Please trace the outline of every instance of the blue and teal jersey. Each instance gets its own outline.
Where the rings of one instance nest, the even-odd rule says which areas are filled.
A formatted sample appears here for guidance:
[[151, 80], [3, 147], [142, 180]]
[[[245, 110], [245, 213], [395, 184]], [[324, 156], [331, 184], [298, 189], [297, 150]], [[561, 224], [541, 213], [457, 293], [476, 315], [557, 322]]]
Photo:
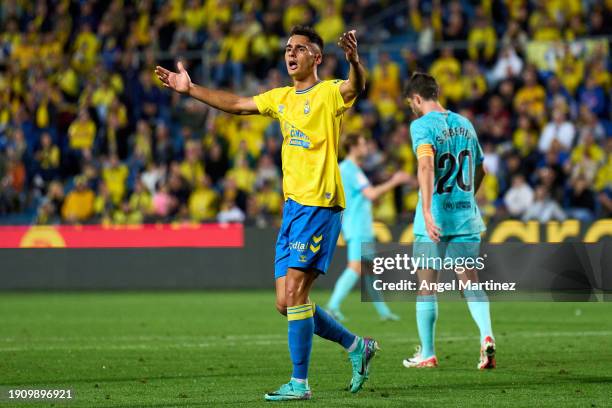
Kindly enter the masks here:
[[[484, 231], [485, 227], [475, 198], [474, 183], [475, 167], [483, 162], [483, 153], [475, 129], [469, 120], [453, 111], [445, 112], [431, 112], [413, 121], [410, 127], [413, 149], [416, 155], [417, 147], [427, 144], [432, 145], [434, 152], [434, 163], [435, 173], [432, 203], [432, 214], [435, 222], [441, 229], [441, 236], [472, 234]], [[415, 218], [414, 227], [414, 235], [427, 235], [422, 210], [421, 191], [419, 197]]]
[[372, 225], [372, 204], [370, 200], [363, 195], [363, 189], [370, 185], [369, 180], [358, 165], [350, 159], [344, 159], [340, 165], [340, 172], [346, 200], [346, 207], [344, 213], [342, 227], [342, 233], [346, 241], [353, 239], [366, 240], [374, 236]]

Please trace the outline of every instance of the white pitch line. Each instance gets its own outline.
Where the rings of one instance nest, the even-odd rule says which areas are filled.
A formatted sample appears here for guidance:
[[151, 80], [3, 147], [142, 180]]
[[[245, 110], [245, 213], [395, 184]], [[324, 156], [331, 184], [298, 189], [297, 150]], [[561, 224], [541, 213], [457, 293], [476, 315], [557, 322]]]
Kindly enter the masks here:
[[246, 335], [173, 335], [169, 336], [157, 335], [106, 336], [86, 337], [63, 337], [44, 337], [36, 338], [36, 337], [25, 339], [21, 337], [0, 337], [0, 342], [23, 342], [24, 340], [48, 342], [52, 342], [105, 341], [166, 341], [189, 340], [249, 340], [258, 339], [285, 338], [287, 337], [282, 335], [258, 334], [248, 334]]
[[[0, 347], [0, 352], [45, 351], [69, 351], [110, 350], [151, 350], [220, 347], [246, 347], [280, 345], [286, 345], [286, 337], [278, 335], [243, 335], [241, 336], [228, 336], [224, 338], [220, 336], [215, 337], [215, 341], [190, 342], [166, 344], [137, 344], [115, 345], [102, 344], [96, 345], [65, 345], [53, 346], [41, 345]], [[578, 335], [582, 337], [589, 337], [612, 336], [612, 331], [589, 331], [585, 332], [518, 332], [497, 336], [498, 339], [510, 338], [549, 337], [574, 337]], [[418, 338], [414, 336], [402, 336], [381, 337], [382, 342], [395, 344], [400, 343], [410, 344], [418, 342]], [[476, 340], [479, 336], [442, 336], [435, 340], [441, 342], [468, 341]], [[112, 341], [113, 337], [108, 337], [104, 341]], [[89, 340], [99, 341], [99, 338]], [[138, 336], [133, 339], [138, 341]]]

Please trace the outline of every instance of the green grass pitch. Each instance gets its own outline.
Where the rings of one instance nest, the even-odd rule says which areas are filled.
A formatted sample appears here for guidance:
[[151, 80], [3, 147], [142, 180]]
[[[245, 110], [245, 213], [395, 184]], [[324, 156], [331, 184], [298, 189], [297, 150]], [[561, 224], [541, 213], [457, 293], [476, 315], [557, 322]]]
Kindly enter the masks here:
[[[0, 293], [0, 387], [3, 391], [0, 406], [23, 407], [146, 407], [271, 406], [263, 401], [263, 392], [275, 389], [289, 378], [290, 366], [286, 340], [286, 320], [275, 312], [273, 293], [264, 291], [200, 292], [26, 294]], [[477, 331], [463, 302], [441, 302], [437, 331], [437, 354], [442, 366], [433, 370], [409, 370], [402, 367], [401, 359], [411, 354], [417, 339], [413, 303], [393, 303], [391, 308], [403, 317], [401, 322], [379, 322], [371, 305], [359, 303], [358, 294], [353, 293], [343, 309], [349, 320], [346, 325], [356, 333], [371, 335], [379, 340], [382, 350], [373, 363], [371, 377], [360, 394], [352, 395], [345, 390], [350, 376], [350, 367], [344, 351], [337, 345], [318, 339], [314, 341], [310, 373], [313, 401], [290, 404], [298, 406], [343, 407], [423, 407], [520, 406], [556, 407], [561, 406], [601, 407], [610, 405], [612, 384], [612, 303], [492, 303], [491, 308], [498, 349], [498, 369], [485, 372], [476, 370], [479, 349]], [[74, 389], [73, 401], [14, 402], [6, 400], [7, 388], [50, 389]], [[329, 296], [329, 292], [314, 292], [313, 301], [323, 304]]]

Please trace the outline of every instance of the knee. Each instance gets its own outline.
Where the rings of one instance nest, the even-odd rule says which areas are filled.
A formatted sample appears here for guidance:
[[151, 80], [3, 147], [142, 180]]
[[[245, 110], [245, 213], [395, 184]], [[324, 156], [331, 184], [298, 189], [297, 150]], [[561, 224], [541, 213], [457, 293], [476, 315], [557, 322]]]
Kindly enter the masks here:
[[285, 301], [284, 300], [278, 300], [277, 298], [276, 304], [275, 306], [277, 310], [281, 315], [286, 316], [287, 312], [287, 306]]
[[297, 298], [299, 290], [298, 289], [298, 285], [294, 283], [287, 281], [286, 287], [285, 290], [285, 297], [288, 301], [284, 303], [291, 302]]
[[302, 282], [296, 279], [287, 279], [285, 289], [285, 305], [289, 305], [293, 306], [297, 304], [296, 302], [303, 297], [303, 286]]

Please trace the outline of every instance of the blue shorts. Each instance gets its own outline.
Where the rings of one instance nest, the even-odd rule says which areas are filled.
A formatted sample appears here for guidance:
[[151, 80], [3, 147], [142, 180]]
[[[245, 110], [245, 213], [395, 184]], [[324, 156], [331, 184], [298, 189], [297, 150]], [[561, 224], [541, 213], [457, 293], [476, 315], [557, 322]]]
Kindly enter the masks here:
[[[475, 259], [479, 256], [481, 237], [480, 233], [474, 233], [472, 234], [442, 236], [439, 243], [433, 243], [428, 235], [415, 235], [415, 239], [413, 247], [413, 257], [423, 256], [427, 258], [450, 258], [453, 260], [460, 258], [470, 258]], [[436, 268], [424, 268], [427, 269], [438, 269]]]
[[[374, 237], [366, 237], [364, 238], [356, 237], [350, 239], [346, 241], [347, 249], [347, 255], [348, 261], [361, 261], [362, 253], [362, 244], [371, 243], [375, 241]], [[371, 260], [372, 255], [364, 254], [365, 258]]]
[[283, 213], [283, 219], [276, 244], [275, 267], [275, 279], [285, 276], [288, 268], [307, 269], [314, 269], [323, 274], [327, 271], [337, 243], [341, 228], [343, 211], [341, 207], [327, 207], [305, 206], [290, 199], [285, 202]]

